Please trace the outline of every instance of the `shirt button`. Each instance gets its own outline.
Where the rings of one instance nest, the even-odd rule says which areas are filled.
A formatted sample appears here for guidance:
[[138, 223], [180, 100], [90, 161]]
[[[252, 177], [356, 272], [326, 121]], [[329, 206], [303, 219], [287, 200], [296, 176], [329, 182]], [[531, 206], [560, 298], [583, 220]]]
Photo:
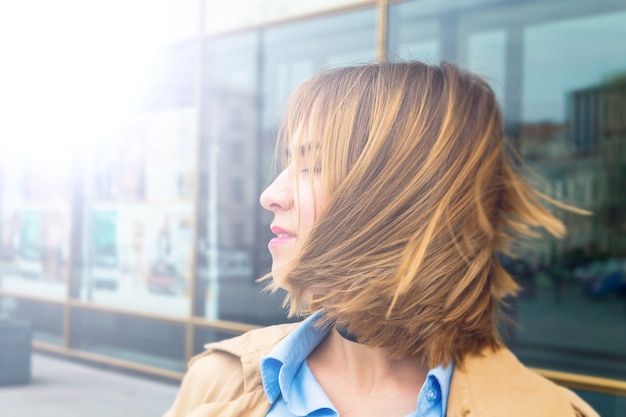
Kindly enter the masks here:
[[429, 389], [426, 396], [429, 401], [435, 401], [437, 398], [437, 392], [433, 389]]

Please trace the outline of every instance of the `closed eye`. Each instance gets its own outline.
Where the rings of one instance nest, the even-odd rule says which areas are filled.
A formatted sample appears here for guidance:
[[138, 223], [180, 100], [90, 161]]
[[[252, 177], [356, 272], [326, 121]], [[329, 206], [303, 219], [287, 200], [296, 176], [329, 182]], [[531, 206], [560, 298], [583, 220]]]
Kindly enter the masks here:
[[312, 172], [312, 173], [317, 174], [321, 173], [321, 167], [317, 166], [316, 166], [311, 169], [312, 168], [306, 167], [303, 168], [299, 171], [303, 174], [308, 174]]

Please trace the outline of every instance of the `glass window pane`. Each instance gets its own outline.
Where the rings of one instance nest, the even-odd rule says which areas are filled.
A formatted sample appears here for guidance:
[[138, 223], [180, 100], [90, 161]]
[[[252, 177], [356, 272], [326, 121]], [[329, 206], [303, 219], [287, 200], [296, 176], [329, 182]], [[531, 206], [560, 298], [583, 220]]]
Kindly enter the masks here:
[[[130, 3], [114, 0], [110, 2], [41, 4], [35, 17], [31, 7], [12, 6], [3, 37], [15, 39], [5, 56], [9, 72], [3, 81], [2, 113], [6, 99], [11, 106], [0, 136], [11, 140], [2, 142], [0, 156], [0, 228], [2, 256], [0, 263], [0, 289], [9, 293], [24, 293], [59, 299], [69, 296], [92, 302], [166, 314], [190, 315], [188, 288], [192, 276], [193, 218], [197, 129], [194, 88], [198, 36], [200, 27], [199, 2], [195, 0], [138, 1]], [[65, 283], [71, 273], [71, 287], [68, 292]], [[31, 22], [31, 26], [9, 22]]]
[[263, 285], [255, 280], [268, 272], [271, 260], [266, 246], [271, 234], [269, 229], [270, 215], [259, 207], [259, 195], [271, 180], [276, 132], [281, 110], [292, 90], [307, 77], [319, 70], [341, 64], [368, 61], [375, 59], [375, 10], [370, 9], [274, 27], [265, 30], [208, 38], [206, 50], [206, 70], [202, 130], [201, 156], [205, 162], [200, 180], [201, 199], [199, 220], [198, 287], [196, 302], [196, 315], [212, 319], [222, 319], [262, 325], [287, 321], [285, 311], [282, 307], [283, 291], [272, 296], [262, 291]]
[[87, 352], [170, 370], [182, 372], [186, 370], [185, 347], [185, 325], [159, 320], [130, 316], [111, 312], [76, 308], [72, 308], [70, 316], [70, 347]]
[[123, 117], [108, 124], [81, 166], [81, 202], [76, 237], [81, 266], [71, 295], [84, 301], [107, 306], [183, 317], [191, 314], [190, 292], [193, 273], [194, 209], [196, 173], [196, 151], [198, 139], [194, 87], [197, 42], [192, 39], [160, 47], [154, 57], [156, 71], [145, 74], [147, 81], [137, 102]]
[[[414, 59], [434, 63], [439, 62], [440, 58], [439, 43], [440, 24], [436, 19], [430, 18], [420, 18], [413, 16], [412, 12], [420, 9], [415, 7], [411, 4], [400, 3], [389, 7], [388, 16], [388, 29], [387, 56], [393, 60], [407, 60]], [[408, 20], [412, 24], [406, 24]]]
[[488, 80], [495, 93], [497, 98], [500, 103], [504, 103], [504, 82], [506, 74], [506, 65], [505, 67], [507, 49], [506, 40], [506, 32], [502, 30], [494, 30], [492, 31], [472, 34], [469, 39], [465, 66], [473, 72], [480, 75]]
[[63, 327], [64, 307], [60, 304], [10, 297], [0, 296], [0, 317], [5, 317], [11, 319], [23, 320], [29, 323], [32, 327], [32, 334], [33, 340], [50, 344], [61, 346], [63, 345]]
[[626, 10], [611, 13], [579, 16], [527, 26], [524, 30], [525, 58], [523, 63], [524, 83], [524, 97], [523, 114], [524, 120], [537, 122], [547, 120], [563, 123], [565, 120], [568, 96], [579, 90], [611, 84], [612, 79], [625, 75], [625, 65], [626, 44], [623, 38], [625, 33]]
[[202, 143], [201, 156], [205, 162], [200, 179], [200, 200], [198, 252], [198, 276], [196, 298], [196, 314], [202, 317], [259, 324], [284, 320], [285, 313], [280, 306], [281, 299], [262, 292], [262, 285], [254, 281], [266, 271], [266, 259], [259, 261], [254, 250], [258, 242], [258, 190], [264, 186], [260, 178], [262, 151], [259, 147], [259, 78], [261, 73], [259, 53], [262, 37], [258, 31], [224, 37], [212, 38], [207, 41], [205, 91], [202, 130], [207, 140]]
[[0, 180], [0, 184], [2, 196], [0, 200], [0, 235], [2, 239], [0, 243], [0, 289], [15, 293], [59, 300], [67, 298], [67, 283], [69, 271], [72, 187], [71, 181], [72, 163], [68, 158], [54, 161], [60, 165], [53, 169], [40, 152], [32, 153], [23, 148], [24, 154], [15, 148], [12, 153], [5, 154], [3, 174]]
[[600, 416], [607, 417], [619, 417], [623, 416], [626, 409], [626, 397], [600, 393], [596, 392], [581, 390], [575, 390], [575, 392], [595, 409]]
[[212, 343], [237, 336], [237, 334], [219, 331], [218, 330], [202, 328], [195, 328], [195, 337], [194, 354], [202, 353], [205, 349], [205, 344]]
[[593, 212], [592, 217], [562, 212], [569, 234], [562, 240], [543, 238], [519, 250], [523, 260], [507, 265], [524, 288], [511, 313], [520, 325], [509, 333], [508, 341], [517, 353], [528, 365], [626, 380], [626, 291], [626, 199], [626, 143], [624, 136], [626, 117], [626, 5], [613, 1], [536, 1], [514, 2], [502, 1], [440, 2], [421, 0], [391, 4], [389, 16], [390, 58], [421, 57], [424, 43], [438, 46], [438, 59], [447, 59], [484, 76], [492, 86], [503, 108], [506, 131], [514, 146], [545, 181], [540, 189], [552, 196]]
[[374, 8], [287, 25], [273, 27], [264, 32], [264, 109], [263, 128], [269, 130], [276, 126], [284, 106], [292, 91], [301, 83], [318, 71], [338, 66], [370, 62], [376, 60], [375, 25], [376, 14]]

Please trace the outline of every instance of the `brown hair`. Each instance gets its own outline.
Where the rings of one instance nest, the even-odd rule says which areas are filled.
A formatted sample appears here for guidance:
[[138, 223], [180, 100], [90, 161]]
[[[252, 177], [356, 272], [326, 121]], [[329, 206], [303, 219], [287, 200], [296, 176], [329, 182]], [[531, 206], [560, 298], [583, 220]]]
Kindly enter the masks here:
[[329, 197], [302, 251], [286, 268], [291, 314], [324, 310], [324, 322], [347, 328], [364, 343], [387, 348], [396, 357], [415, 357], [431, 367], [453, 361], [461, 366], [464, 355], [500, 345], [495, 323], [499, 304], [505, 296], [515, 294], [518, 287], [501, 266], [494, 253], [505, 251], [517, 235], [533, 236], [538, 226], [559, 237], [566, 232], [563, 225], [539, 200], [569, 208], [532, 189], [508, 159], [503, 137], [502, 120], [493, 92], [485, 81], [446, 62], [436, 67], [418, 62], [383, 63], [327, 70], [304, 83], [293, 93], [279, 137], [279, 148], [316, 145], [307, 155], [321, 165], [321, 182]]

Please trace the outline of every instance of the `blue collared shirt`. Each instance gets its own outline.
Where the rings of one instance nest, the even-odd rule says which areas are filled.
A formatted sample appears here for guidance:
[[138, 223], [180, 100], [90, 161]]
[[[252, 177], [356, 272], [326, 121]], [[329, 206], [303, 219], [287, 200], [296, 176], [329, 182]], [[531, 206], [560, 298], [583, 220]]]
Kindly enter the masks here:
[[[319, 384], [308, 366], [306, 359], [326, 336], [331, 328], [319, 328], [313, 325], [321, 313], [317, 312], [308, 318], [278, 344], [274, 348], [261, 362], [261, 376], [266, 395], [271, 405], [267, 417], [307, 417], [338, 416], [337, 410]], [[418, 396], [416, 410], [405, 417], [445, 417], [450, 382], [453, 370], [453, 365], [444, 368], [440, 366], [430, 370]]]

